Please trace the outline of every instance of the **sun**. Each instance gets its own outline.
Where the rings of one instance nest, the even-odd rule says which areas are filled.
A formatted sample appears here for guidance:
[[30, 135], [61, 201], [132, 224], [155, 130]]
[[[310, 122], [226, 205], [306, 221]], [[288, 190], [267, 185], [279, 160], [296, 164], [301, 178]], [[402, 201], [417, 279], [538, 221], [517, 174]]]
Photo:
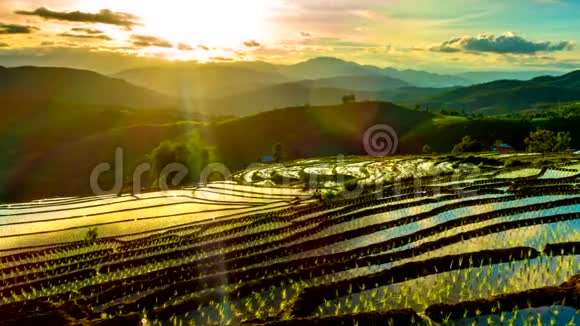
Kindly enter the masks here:
[[[155, 36], [176, 43], [185, 43], [192, 46], [201, 45], [212, 47], [238, 47], [244, 42], [250, 40], [262, 40], [269, 37], [268, 14], [271, 1], [265, 0], [165, 0], [100, 0], [99, 7], [108, 6], [117, 10], [131, 13], [141, 18], [143, 26], [135, 28], [134, 32]], [[87, 1], [82, 1], [81, 4], [87, 5]]]

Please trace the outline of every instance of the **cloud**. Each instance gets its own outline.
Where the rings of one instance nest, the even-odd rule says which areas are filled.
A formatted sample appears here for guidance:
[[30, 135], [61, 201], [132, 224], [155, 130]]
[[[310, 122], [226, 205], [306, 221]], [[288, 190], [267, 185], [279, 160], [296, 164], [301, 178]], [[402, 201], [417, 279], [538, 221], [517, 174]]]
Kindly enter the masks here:
[[465, 52], [488, 53], [511, 54], [527, 54], [532, 55], [538, 52], [553, 52], [571, 50], [575, 47], [575, 43], [568, 41], [564, 41], [555, 43], [551, 42], [535, 42], [526, 39], [513, 33], [506, 33], [501, 35], [483, 34], [476, 37], [459, 37], [446, 41], [439, 45], [431, 48], [432, 51], [448, 53]]
[[39, 29], [36, 27], [27, 25], [9, 24], [0, 23], [0, 34], [29, 34]]
[[296, 40], [284, 40], [279, 43], [283, 45], [296, 46], [296, 45], [303, 46], [329, 47], [359, 48], [369, 48], [376, 47], [377, 44], [366, 42], [352, 41], [334, 37], [319, 37], [315, 38], [308, 38]]
[[300, 36], [304, 37], [308, 38], [306, 37], [311, 37], [312, 35], [312, 34], [308, 32], [302, 31], [301, 33], [300, 31]]
[[209, 47], [204, 45], [199, 45], [197, 46], [200, 50], [201, 49], [205, 51], [209, 51]]
[[251, 47], [249, 48], [256, 47], [261, 47], [262, 45], [258, 42], [254, 40], [249, 40], [251, 41], [247, 41], [243, 43], [245, 47]]
[[92, 34], [94, 35], [88, 34], [81, 34], [66, 33], [62, 33], [57, 35], [59, 36], [71, 38], [91, 39], [100, 40], [110, 41], [113, 39], [112, 38], [104, 34]]
[[53, 11], [45, 7], [40, 7], [33, 11], [27, 11], [19, 10], [14, 13], [21, 15], [37, 16], [46, 19], [51, 19], [74, 22], [97, 23], [122, 26], [128, 29], [138, 24], [137, 21], [139, 18], [131, 14], [119, 12], [114, 12], [108, 9], [101, 10], [97, 13], [90, 13], [78, 11], [66, 12]]
[[214, 56], [209, 58], [210, 61], [219, 61], [226, 62], [235, 61], [233, 60], [235, 59], [221, 56]]
[[72, 28], [70, 31], [74, 33], [64, 33], [58, 34], [58, 36], [70, 38], [87, 39], [110, 41], [113, 39], [102, 31], [97, 29], [85, 28]]
[[195, 49], [191, 46], [187, 44], [181, 43], [179, 43], [177, 47], [179, 50], [184, 51], [191, 51]]
[[132, 35], [131, 37], [132, 43], [134, 46], [141, 47], [153, 47], [172, 48], [173, 46], [170, 42], [160, 38], [154, 36], [140, 35]]
[[[383, 17], [380, 10], [388, 5], [389, 1], [381, 0], [321, 0], [317, 1], [307, 0], [279, 0], [270, 10], [270, 15], [275, 23], [282, 26], [285, 31], [304, 31], [309, 34], [314, 32], [318, 35], [345, 35], [352, 32], [355, 27], [359, 24], [369, 25], [371, 22], [380, 23], [376, 21]], [[309, 36], [303, 35], [298, 35], [303, 38]]]
[[104, 32], [100, 30], [96, 29], [86, 28], [72, 28], [71, 31], [76, 32], [88, 34], [92, 35], [99, 34], [104, 34]]
[[0, 48], [5, 47], [9, 47], [10, 45], [8, 43], [0, 42]]
[[282, 0], [286, 7], [308, 11], [348, 11], [363, 10], [375, 7], [385, 6], [385, 0], [360, 0], [356, 1], [348, 0], [320, 0], [316, 1], [306, 0]]

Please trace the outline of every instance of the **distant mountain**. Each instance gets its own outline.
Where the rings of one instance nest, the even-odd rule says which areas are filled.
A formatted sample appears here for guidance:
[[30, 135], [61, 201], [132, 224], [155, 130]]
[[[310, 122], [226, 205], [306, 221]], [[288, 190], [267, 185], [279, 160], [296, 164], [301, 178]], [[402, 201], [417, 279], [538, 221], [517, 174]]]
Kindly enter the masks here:
[[580, 70], [576, 70], [567, 74], [555, 77], [551, 76], [545, 76], [537, 77], [531, 80], [531, 82], [553, 87], [565, 88], [570, 89], [580, 90]]
[[457, 74], [456, 76], [472, 81], [472, 84], [477, 84], [486, 83], [497, 80], [527, 80], [532, 79], [539, 76], [558, 76], [563, 74], [562, 72], [552, 71], [482, 71], [478, 72], [468, 72]]
[[349, 94], [355, 95], [358, 101], [378, 100], [391, 101], [403, 104], [415, 105], [425, 99], [449, 91], [455, 88], [418, 88], [396, 79], [383, 76], [345, 76], [314, 80], [306, 80], [274, 85], [243, 93], [219, 98], [207, 99], [191, 104], [195, 111], [210, 115], [233, 115], [240, 116], [273, 110], [278, 108], [309, 105], [315, 106], [326, 105], [333, 105], [341, 102], [343, 96]]
[[178, 63], [159, 67], [140, 68], [123, 71], [114, 75], [114, 77], [123, 79], [136, 85], [153, 89], [159, 92], [184, 99], [192, 99], [221, 97], [240, 93], [288, 81], [287, 77], [275, 71], [268, 71], [268, 69], [254, 69], [235, 64], [208, 64], [186, 63]]
[[580, 70], [559, 77], [548, 76], [538, 77], [527, 81], [511, 80], [501, 80], [458, 89], [435, 96], [423, 103], [435, 109], [463, 109], [471, 111], [490, 113], [502, 113], [523, 110], [536, 105], [551, 103], [562, 103], [580, 100]]
[[337, 88], [355, 91], [370, 92], [378, 92], [389, 89], [396, 89], [404, 87], [411, 87], [412, 85], [398, 79], [385, 76], [375, 75], [362, 75], [358, 76], [344, 76], [310, 80], [306, 80], [298, 83], [311, 88]]
[[289, 65], [278, 65], [258, 61], [254, 62], [240, 62], [204, 64], [190, 62], [121, 71], [113, 76], [137, 85], [153, 89], [160, 92], [174, 96], [200, 99], [221, 97], [238, 94], [280, 84], [310, 80], [318, 80], [308, 87], [328, 87], [359, 91], [378, 91], [399, 87], [406, 87], [441, 88], [474, 84], [469, 80], [457, 76], [436, 74], [422, 71], [408, 70], [399, 70], [360, 64], [330, 57], [319, 57], [295, 64]]
[[423, 71], [413, 70], [399, 70], [392, 68], [385, 68], [383, 71], [385, 75], [402, 80], [417, 87], [438, 88], [460, 86], [464, 86], [473, 84], [473, 81], [467, 78], [458, 76], [437, 74]]
[[10, 68], [0, 67], [0, 101], [48, 103], [54, 103], [109, 106], [139, 108], [154, 108], [171, 106], [175, 104], [175, 100], [151, 90], [135, 86], [125, 81], [109, 77], [90, 71], [61, 68], [37, 67], [24, 67]]
[[360, 100], [367, 100], [373, 98], [373, 94], [368, 92], [348, 90], [329, 87], [322, 87], [320, 88], [312, 87], [306, 82], [293, 82], [291, 83], [279, 84], [240, 94], [202, 101], [194, 103], [194, 109], [199, 112], [215, 115], [234, 115], [239, 116], [253, 114], [277, 109], [285, 107], [311, 105], [328, 105], [340, 103], [343, 95], [350, 94], [354, 94]]
[[287, 66], [279, 66], [279, 71], [292, 79], [320, 79], [343, 76], [379, 76], [383, 75], [382, 71], [379, 67], [361, 65], [357, 63], [346, 61], [340, 59], [328, 57], [319, 57], [296, 64]]
[[291, 78], [316, 79], [321, 79], [348, 75], [355, 76], [384, 76], [400, 80], [412, 86], [423, 87], [448, 87], [469, 85], [473, 83], [471, 80], [457, 76], [437, 74], [423, 71], [411, 70], [399, 70], [392, 68], [381, 68], [370, 65], [364, 65], [335, 58], [325, 57], [321, 57], [308, 60], [304, 62], [288, 66], [283, 66], [278, 70]]
[[435, 96], [461, 88], [461, 87], [434, 88], [420, 87], [402, 87], [395, 89], [388, 89], [378, 92], [373, 93], [373, 98], [411, 106], [419, 105], [424, 101]]

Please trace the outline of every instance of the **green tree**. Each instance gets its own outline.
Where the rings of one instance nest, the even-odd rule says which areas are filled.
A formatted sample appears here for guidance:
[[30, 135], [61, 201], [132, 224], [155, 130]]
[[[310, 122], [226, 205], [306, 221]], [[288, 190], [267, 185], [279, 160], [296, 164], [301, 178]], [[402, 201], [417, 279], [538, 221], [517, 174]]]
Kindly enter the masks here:
[[483, 147], [481, 143], [476, 140], [474, 140], [471, 136], [467, 135], [468, 136], [464, 136], [462, 140], [459, 144], [455, 145], [453, 149], [453, 153], [474, 152], [478, 152], [482, 151]]
[[556, 136], [556, 145], [554, 149], [554, 151], [559, 152], [564, 152], [569, 150], [570, 148], [570, 144], [572, 140], [570, 132], [558, 132]]
[[84, 237], [84, 239], [86, 242], [93, 243], [97, 240], [98, 236], [98, 233], [97, 228], [90, 228], [86, 233]]
[[283, 145], [280, 143], [278, 143], [274, 145], [272, 149], [272, 156], [273, 160], [275, 163], [279, 163], [283, 162], [286, 158], [286, 154]]
[[347, 94], [349, 95], [344, 95], [342, 98], [342, 102], [343, 104], [352, 103], [356, 102], [356, 96], [353, 94]]
[[432, 154], [433, 151], [432, 150], [431, 146], [427, 144], [425, 144], [422, 149], [422, 152], [425, 154]]
[[[210, 163], [215, 160], [213, 149], [202, 142], [198, 134], [195, 134], [185, 142], [179, 141], [164, 141], [149, 154], [148, 157], [152, 164], [151, 176], [153, 181], [152, 186], [157, 187], [164, 168], [173, 163], [181, 164], [189, 170], [186, 176], [182, 181], [180, 185], [190, 184], [197, 179], [205, 167]], [[174, 177], [170, 175], [167, 177], [171, 178]]]
[[551, 153], [554, 152], [564, 152], [570, 148], [571, 137], [569, 132], [561, 132], [555, 133], [552, 131], [543, 129], [539, 129], [530, 133], [530, 136], [525, 139], [525, 143], [529, 152]]

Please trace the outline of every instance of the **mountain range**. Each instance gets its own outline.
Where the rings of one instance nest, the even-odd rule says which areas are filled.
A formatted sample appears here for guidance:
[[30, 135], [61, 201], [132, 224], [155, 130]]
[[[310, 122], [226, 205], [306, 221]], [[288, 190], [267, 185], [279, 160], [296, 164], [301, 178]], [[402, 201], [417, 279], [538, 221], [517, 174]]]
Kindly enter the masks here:
[[[430, 87], [412, 82], [409, 70], [405, 78], [398, 78], [385, 73], [393, 70], [360, 65], [335, 59], [319, 58], [297, 65], [283, 66], [260, 63], [241, 63], [198, 65], [183, 64], [129, 70], [109, 76], [89, 71], [64, 68], [34, 67], [0, 68], [0, 199], [19, 200], [57, 195], [86, 193], [91, 170], [99, 163], [113, 161], [115, 148], [123, 147], [126, 170], [147, 159], [146, 155], [164, 140], [187, 137], [195, 130], [202, 131], [204, 140], [216, 148], [224, 162], [234, 170], [252, 162], [257, 157], [268, 153], [273, 143], [284, 142], [293, 157], [317, 156], [339, 154], [363, 154], [360, 141], [365, 128], [375, 124], [388, 123], [400, 131], [401, 153], [418, 153], [427, 142], [437, 151], [447, 151], [467, 133], [492, 141], [498, 138], [518, 147], [532, 126], [508, 121], [458, 119], [452, 124], [441, 125], [437, 121], [445, 118], [436, 109], [451, 109], [495, 113], [515, 112], [538, 104], [580, 101], [580, 71], [558, 76], [537, 76], [528, 80], [501, 80], [466, 86], [452, 86], [454, 82], [442, 83], [447, 87]], [[337, 105], [345, 94], [353, 94], [361, 101], [353, 104]], [[433, 76], [441, 80], [450, 76], [413, 72], [414, 76]], [[408, 107], [431, 108], [430, 112], [418, 112]]]
[[537, 77], [527, 81], [511, 80], [501, 80], [457, 89], [434, 96], [428, 100], [424, 104], [430, 107], [441, 109], [462, 109], [468, 111], [474, 111], [492, 114], [493, 113], [515, 112], [535, 106], [549, 104], [557, 104], [580, 101], [580, 70], [560, 76], [545, 76]]
[[114, 106], [141, 108], [147, 108], [169, 106], [175, 106], [174, 99], [152, 90], [136, 86], [126, 81], [106, 76], [90, 71], [65, 68], [39, 67], [25, 67], [8, 68], [0, 66], [0, 99], [6, 100], [11, 99], [20, 102], [30, 102]]
[[[201, 64], [193, 63], [178, 63], [157, 67], [132, 69], [114, 74], [115, 77], [178, 99], [179, 103], [187, 103], [188, 108], [211, 115], [242, 115], [256, 113], [282, 107], [302, 105], [329, 105], [337, 102], [344, 94], [354, 94], [359, 100], [385, 100], [413, 106], [417, 105], [434, 109], [454, 109], [478, 112], [501, 113], [524, 109], [526, 105], [577, 100], [573, 92], [562, 90], [555, 94], [553, 89], [540, 89], [526, 100], [520, 99], [528, 95], [527, 91], [519, 89], [504, 89], [505, 80], [510, 80], [513, 84], [526, 85], [534, 82], [528, 79], [544, 76], [559, 78], [558, 73], [546, 71], [484, 72], [469, 72], [456, 75], [447, 75], [415, 70], [401, 70], [365, 65], [333, 58], [321, 57], [290, 65], [279, 65], [262, 62], [244, 62]], [[493, 92], [479, 90], [487, 88], [487, 83], [495, 84], [495, 77], [501, 77], [498, 85]], [[480, 85], [474, 81], [486, 82]]]
[[[202, 64], [186, 62], [147, 68], [130, 69], [108, 76], [89, 71], [65, 68], [33, 67], [0, 68], [0, 99], [17, 101], [124, 107], [136, 109], [153, 108], [165, 108], [213, 116], [238, 116], [257, 113], [283, 107], [306, 105], [329, 105], [339, 102], [344, 95], [353, 94], [360, 100], [386, 100], [410, 106], [426, 107], [435, 110], [448, 109], [487, 113], [504, 113], [522, 110], [538, 105], [576, 101], [580, 99], [578, 84], [580, 77], [577, 72], [556, 76], [545, 75], [536, 76], [531, 72], [491, 72], [465, 73], [461, 75], [443, 75], [413, 70], [399, 70], [359, 64], [338, 59], [322, 57], [291, 65], [278, 65], [261, 62], [247, 62]], [[530, 80], [504, 79], [478, 84], [470, 84], [472, 79], [487, 79], [497, 75], [527, 77], [535, 76]]]

